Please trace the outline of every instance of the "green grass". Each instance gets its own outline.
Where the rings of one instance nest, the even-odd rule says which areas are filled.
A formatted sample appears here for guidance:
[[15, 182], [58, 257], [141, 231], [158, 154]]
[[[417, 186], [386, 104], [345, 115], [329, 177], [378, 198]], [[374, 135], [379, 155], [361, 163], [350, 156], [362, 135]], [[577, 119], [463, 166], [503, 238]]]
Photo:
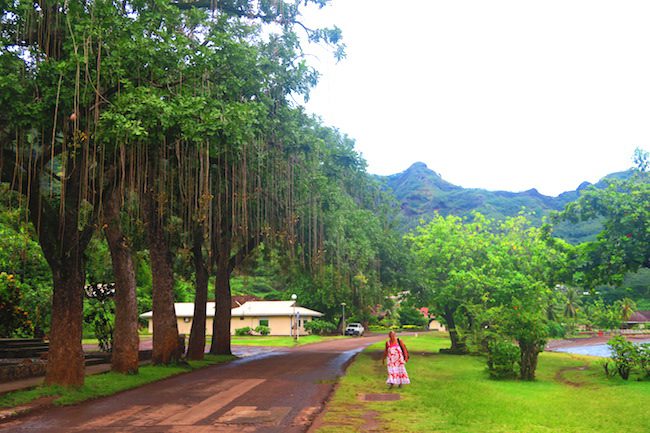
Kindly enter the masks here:
[[74, 389], [70, 389], [57, 386], [40, 386], [34, 389], [8, 393], [0, 396], [0, 407], [14, 407], [23, 405], [41, 397], [55, 396], [53, 403], [57, 405], [68, 405], [94, 398], [111, 395], [126, 390], [164, 379], [179, 374], [184, 373], [211, 365], [226, 362], [236, 358], [232, 356], [220, 355], [206, 355], [203, 361], [189, 361], [187, 365], [154, 366], [150, 365], [140, 366], [138, 375], [127, 375], [110, 372], [87, 376], [82, 387]]
[[[605, 378], [598, 358], [544, 352], [540, 357], [536, 381], [530, 382], [489, 380], [486, 371], [484, 358], [477, 356], [458, 356], [437, 354], [439, 347], [448, 347], [448, 341], [439, 335], [421, 335], [417, 338], [403, 337], [412, 357], [407, 366], [412, 384], [401, 389], [388, 391], [384, 383], [386, 372], [380, 361], [381, 345], [373, 345], [359, 356], [342, 379], [324, 417], [325, 423], [318, 433], [349, 432], [361, 431], [373, 417], [387, 432], [502, 433], [645, 433], [650, 423], [650, 382], [624, 381], [618, 378]], [[361, 393], [399, 393], [402, 400], [386, 402], [366, 402], [359, 399]]]
[[287, 336], [233, 336], [231, 339], [231, 345], [256, 346], [285, 347], [292, 347], [298, 345], [302, 345], [322, 342], [345, 337], [341, 336], [330, 336], [308, 335], [299, 337], [298, 344], [294, 341], [293, 337]]

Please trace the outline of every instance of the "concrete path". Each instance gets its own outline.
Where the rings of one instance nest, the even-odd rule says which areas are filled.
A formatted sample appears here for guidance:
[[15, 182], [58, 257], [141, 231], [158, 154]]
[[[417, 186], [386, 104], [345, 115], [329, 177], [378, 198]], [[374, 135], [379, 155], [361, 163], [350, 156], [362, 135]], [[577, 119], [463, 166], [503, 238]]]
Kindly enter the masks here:
[[368, 345], [383, 339], [384, 335], [343, 339], [289, 349], [282, 349], [250, 356], [226, 364], [213, 366], [151, 384], [113, 396], [64, 408], [52, 408], [0, 425], [0, 429], [7, 432], [51, 433], [58, 432], [187, 433], [230, 432], [244, 433], [261, 432], [305, 432], [322, 409], [336, 382], [353, 356]]

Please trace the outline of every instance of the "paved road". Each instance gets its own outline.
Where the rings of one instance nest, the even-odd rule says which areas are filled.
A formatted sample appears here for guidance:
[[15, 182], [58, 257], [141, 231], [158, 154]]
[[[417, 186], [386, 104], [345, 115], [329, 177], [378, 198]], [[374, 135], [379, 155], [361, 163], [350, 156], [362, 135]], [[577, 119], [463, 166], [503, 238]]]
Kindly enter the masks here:
[[324, 402], [331, 392], [335, 381], [343, 372], [349, 360], [367, 345], [383, 339], [383, 335], [368, 337], [342, 339], [290, 349], [284, 349], [247, 357], [224, 365], [217, 365], [172, 378], [113, 396], [69, 407], [53, 408], [0, 426], [6, 432], [52, 433], [65, 432], [123, 433], [138, 432], [202, 433], [305, 432], [322, 408]]

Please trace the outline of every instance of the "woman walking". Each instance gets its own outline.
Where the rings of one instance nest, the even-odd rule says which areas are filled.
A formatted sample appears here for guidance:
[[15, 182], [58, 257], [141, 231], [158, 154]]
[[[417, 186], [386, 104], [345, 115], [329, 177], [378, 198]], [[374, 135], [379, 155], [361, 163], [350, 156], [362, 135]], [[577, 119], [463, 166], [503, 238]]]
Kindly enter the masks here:
[[403, 342], [397, 338], [394, 331], [390, 331], [388, 335], [389, 337], [388, 341], [386, 342], [385, 349], [382, 359], [382, 365], [387, 360], [388, 377], [386, 382], [391, 389], [396, 384], [399, 388], [403, 384], [409, 384], [410, 382], [407, 372], [405, 368], [405, 364], [409, 358], [408, 352]]

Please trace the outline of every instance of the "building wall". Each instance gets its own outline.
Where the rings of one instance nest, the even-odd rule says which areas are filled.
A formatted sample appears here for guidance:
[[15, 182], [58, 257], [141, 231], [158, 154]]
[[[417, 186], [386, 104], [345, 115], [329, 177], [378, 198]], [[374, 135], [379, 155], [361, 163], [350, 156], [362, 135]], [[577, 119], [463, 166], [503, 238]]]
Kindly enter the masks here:
[[[265, 318], [269, 320], [270, 335], [291, 335], [292, 317], [288, 316], [256, 317], [244, 317], [243, 320], [238, 316], [231, 318], [231, 335], [235, 335], [235, 330], [240, 328], [249, 327], [254, 330], [259, 324], [260, 319]], [[179, 334], [189, 335], [191, 331], [192, 318], [177, 318], [177, 323]], [[306, 335], [310, 334], [304, 328], [304, 322], [314, 319], [311, 317], [301, 316], [300, 324], [299, 335]], [[206, 321], [206, 335], [212, 335], [213, 327], [213, 318], [209, 317]], [[153, 334], [153, 324], [152, 319], [148, 319], [148, 329], [149, 333]]]
[[429, 330], [441, 331], [442, 332], [447, 332], [447, 330], [445, 326], [438, 321], [436, 320], [432, 320], [429, 324], [428, 326]]
[[[292, 320], [291, 316], [252, 317], [246, 317], [242, 318], [238, 316], [233, 316], [231, 319], [231, 334], [234, 335], [236, 329], [247, 327], [254, 329], [260, 325], [260, 319], [268, 319], [269, 323], [270, 333], [269, 335], [291, 335]], [[304, 328], [304, 322], [313, 319], [310, 317], [301, 316], [300, 322], [299, 335], [308, 335], [308, 332]]]

